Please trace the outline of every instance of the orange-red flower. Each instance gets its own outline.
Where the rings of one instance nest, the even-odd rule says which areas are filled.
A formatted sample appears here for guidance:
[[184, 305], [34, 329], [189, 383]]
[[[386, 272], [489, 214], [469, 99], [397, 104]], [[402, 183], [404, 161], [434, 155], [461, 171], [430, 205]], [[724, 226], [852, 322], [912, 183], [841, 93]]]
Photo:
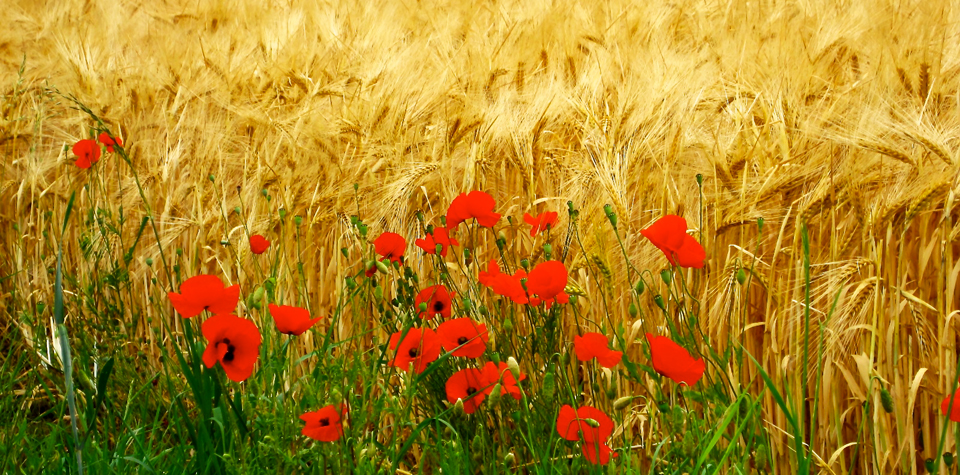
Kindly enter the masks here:
[[466, 368], [455, 373], [447, 380], [445, 387], [448, 401], [454, 405], [458, 399], [463, 401], [463, 406], [465, 414], [473, 414], [486, 397], [484, 390], [490, 383], [485, 379], [484, 374], [481, 370], [474, 368]]
[[499, 266], [496, 261], [492, 259], [488, 264], [488, 271], [479, 271], [478, 280], [482, 285], [488, 286], [495, 293], [501, 296], [509, 298], [519, 304], [525, 304], [529, 302], [527, 294], [521, 283], [521, 279], [526, 278], [527, 274], [523, 269], [519, 269], [512, 275], [501, 272]]
[[258, 255], [264, 253], [270, 246], [271, 242], [261, 235], [257, 234], [258, 235], [252, 235], [249, 240], [250, 244], [251, 252]]
[[269, 311], [275, 322], [278, 331], [290, 335], [301, 335], [316, 323], [320, 318], [315, 318], [311, 319], [309, 311], [298, 307], [282, 305], [276, 305], [271, 303], [268, 306]]
[[688, 351], [667, 337], [663, 336], [657, 336], [647, 333], [646, 337], [649, 342], [653, 367], [659, 373], [679, 384], [695, 385], [702, 377], [705, 370], [705, 361], [700, 358], [693, 358]]
[[83, 169], [87, 169], [89, 168], [100, 159], [101, 153], [99, 145], [93, 139], [84, 139], [79, 141], [72, 147], [72, 152], [79, 158], [75, 161], [75, 165]]
[[530, 233], [531, 238], [540, 232], [547, 229], [552, 229], [556, 226], [558, 214], [557, 212], [545, 212], [533, 217], [530, 213], [524, 213], [524, 221], [528, 224], [532, 226]]
[[530, 272], [526, 282], [528, 294], [536, 297], [549, 305], [555, 301], [562, 303], [568, 303], [569, 297], [564, 291], [568, 281], [567, 269], [561, 261], [547, 261], [539, 264]]
[[486, 345], [489, 339], [488, 330], [484, 324], [475, 322], [468, 318], [464, 317], [445, 321], [438, 326], [437, 332], [444, 350], [452, 352], [452, 356], [458, 356], [472, 358], [476, 358], [482, 355], [486, 349]]
[[947, 395], [941, 403], [941, 412], [946, 416], [948, 416], [950, 421], [960, 422], [960, 388], [958, 388], [953, 397], [953, 404], [951, 409], [950, 404], [951, 395]]
[[259, 350], [262, 340], [260, 333], [255, 324], [251, 321], [232, 314], [220, 314], [209, 318], [202, 323], [201, 330], [208, 343], [202, 357], [204, 364], [210, 369], [219, 361], [229, 379], [237, 382], [242, 382], [252, 374], [253, 368], [259, 356]]
[[704, 248], [691, 236], [686, 233], [686, 222], [684, 218], [673, 215], [665, 215], [650, 226], [639, 232], [649, 240], [664, 253], [670, 263], [682, 267], [702, 268], [706, 257]]
[[218, 277], [210, 275], [198, 275], [185, 280], [180, 287], [181, 293], [168, 292], [168, 296], [175, 309], [184, 318], [189, 318], [200, 314], [205, 310], [209, 310], [212, 314], [230, 313], [234, 311], [238, 302], [240, 289], [238, 284], [226, 288]]
[[112, 137], [105, 132], [101, 132], [98, 137], [99, 142], [105, 145], [107, 152], [113, 153], [115, 151], [114, 146], [118, 146], [122, 147], [123, 145], [122, 139], [118, 137]]
[[427, 233], [425, 238], [415, 240], [415, 245], [419, 247], [428, 254], [436, 254], [438, 244], [441, 246], [440, 255], [446, 258], [449, 246], [459, 246], [459, 242], [455, 239], [449, 237], [447, 228], [441, 227], [434, 227], [431, 233]]
[[482, 191], [473, 191], [468, 193], [463, 193], [456, 197], [450, 204], [446, 218], [446, 226], [450, 229], [452, 229], [464, 221], [472, 218], [476, 219], [480, 226], [485, 227], [493, 227], [500, 220], [501, 215], [492, 211], [496, 205], [495, 200], [488, 194]]
[[583, 406], [576, 409], [569, 405], [564, 405], [560, 410], [557, 421], [557, 431], [563, 439], [573, 441], [582, 440], [582, 449], [584, 457], [594, 464], [605, 464], [609, 462], [610, 456], [619, 456], [605, 444], [615, 428], [613, 421], [602, 411], [590, 406]]
[[403, 255], [406, 248], [406, 242], [403, 237], [396, 233], [388, 232], [384, 232], [373, 242], [376, 253], [382, 256], [382, 260], [388, 259], [395, 262], [402, 263]]
[[334, 405], [329, 405], [317, 411], [304, 413], [300, 417], [306, 424], [302, 431], [303, 435], [319, 441], [328, 442], [334, 442], [344, 434], [341, 419], [342, 415], [342, 411], [337, 409]]
[[574, 344], [576, 356], [579, 361], [586, 361], [595, 358], [600, 365], [607, 368], [611, 368], [621, 361], [622, 356], [622, 352], [610, 350], [607, 345], [607, 339], [605, 335], [594, 332], [590, 332], [583, 335], [574, 337]]
[[480, 270], [478, 276], [478, 280], [480, 284], [488, 287], [492, 285], [493, 281], [500, 275], [502, 275], [498, 263], [496, 259], [491, 259], [488, 263], [488, 271]]
[[410, 328], [401, 342], [400, 338], [403, 332], [397, 332], [391, 335], [388, 348], [396, 350], [396, 355], [389, 365], [405, 370], [413, 363], [415, 373], [422, 373], [428, 364], [436, 360], [442, 351], [440, 341], [435, 332], [429, 328]]
[[[442, 284], [438, 284], [426, 288], [419, 292], [415, 299], [415, 305], [418, 309], [418, 317], [429, 320], [439, 315], [445, 318], [449, 318], [451, 314], [451, 294]], [[420, 303], [426, 303], [428, 308], [424, 311], [419, 311]]]
[[[509, 394], [518, 400], [521, 399], [522, 395], [518, 380], [514, 377], [507, 364], [502, 362], [498, 364], [488, 361], [482, 370], [484, 377], [491, 384], [485, 389], [485, 393], [489, 395], [493, 392], [494, 386], [498, 381], [501, 385], [501, 395], [505, 394]], [[527, 374], [521, 373], [519, 381], [523, 381], [527, 378]]]

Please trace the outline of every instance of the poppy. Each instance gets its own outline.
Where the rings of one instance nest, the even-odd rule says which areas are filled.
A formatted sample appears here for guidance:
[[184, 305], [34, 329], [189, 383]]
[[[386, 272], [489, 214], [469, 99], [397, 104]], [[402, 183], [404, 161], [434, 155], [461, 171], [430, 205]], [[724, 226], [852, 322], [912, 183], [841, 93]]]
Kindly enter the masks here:
[[474, 191], [467, 193], [463, 193], [456, 197], [450, 204], [446, 217], [446, 225], [450, 230], [465, 221], [472, 218], [476, 219], [480, 226], [491, 228], [497, 223], [502, 215], [492, 212], [496, 204], [492, 196], [482, 191]]
[[251, 321], [232, 314], [220, 314], [209, 318], [202, 323], [201, 330], [208, 343], [202, 357], [203, 362], [210, 369], [219, 361], [229, 379], [237, 382], [242, 382], [252, 374], [253, 368], [259, 356], [259, 350], [262, 340], [260, 333], [255, 324]]
[[[507, 364], [502, 362], [498, 364], [488, 361], [482, 370], [485, 377], [490, 383], [484, 392], [489, 395], [493, 392], [495, 384], [501, 383], [501, 395], [505, 394], [509, 394], [518, 400], [522, 397], [520, 388], [517, 380], [509, 369]], [[518, 381], [522, 381], [526, 379], [526, 374], [521, 373]]]
[[317, 411], [304, 413], [300, 417], [306, 424], [302, 431], [303, 435], [319, 441], [328, 442], [332, 442], [338, 440], [343, 434], [343, 429], [341, 420], [342, 414], [334, 405], [329, 405]]
[[600, 410], [590, 406], [584, 406], [576, 409], [569, 405], [565, 405], [560, 409], [557, 421], [557, 431], [563, 439], [571, 441], [582, 441], [582, 450], [584, 457], [594, 464], [605, 464], [609, 462], [610, 456], [618, 456], [605, 444], [616, 426], [607, 414]]
[[373, 242], [376, 253], [382, 256], [382, 260], [388, 259], [394, 262], [402, 263], [403, 255], [406, 248], [406, 242], [404, 238], [398, 234], [390, 232], [384, 232]]
[[491, 286], [493, 282], [498, 276], [502, 275], [498, 264], [496, 259], [492, 259], [488, 262], [487, 271], [480, 270], [478, 276], [478, 280], [481, 285], [487, 286]]
[[208, 310], [213, 314], [230, 313], [234, 311], [239, 300], [240, 285], [234, 285], [226, 288], [218, 277], [210, 275], [198, 275], [185, 280], [180, 287], [181, 293], [168, 292], [168, 296], [176, 311], [180, 313], [183, 318], [190, 318]]
[[[451, 314], [451, 293], [442, 285], [438, 284], [433, 286], [428, 287], [419, 292], [415, 299], [415, 305], [418, 310], [418, 317], [429, 320], [439, 315], [445, 318], [449, 318]], [[427, 303], [427, 308], [423, 311], [419, 311], [421, 303]]]
[[485, 325], [465, 317], [445, 321], [439, 325], [436, 331], [440, 339], [442, 347], [448, 352], [452, 352], [452, 356], [458, 356], [472, 358], [476, 358], [482, 355], [486, 349], [486, 345], [489, 339], [489, 334]]
[[409, 368], [412, 362], [416, 373], [422, 373], [428, 364], [436, 360], [442, 351], [440, 341], [435, 332], [429, 328], [410, 328], [401, 342], [400, 338], [403, 332], [392, 333], [389, 343], [389, 349], [396, 349], [396, 355], [389, 365], [405, 370]]
[[568, 281], [567, 269], [561, 261], [547, 261], [539, 264], [530, 272], [526, 282], [527, 290], [531, 295], [535, 295], [540, 299], [545, 302], [551, 303], [558, 300], [561, 304], [569, 301], [569, 297], [564, 291]]
[[669, 378], [678, 384], [694, 385], [701, 379], [705, 370], [705, 361], [700, 358], [693, 358], [688, 351], [667, 337], [663, 336], [657, 336], [647, 333], [646, 337], [649, 342], [652, 362], [654, 369], [660, 374]]
[[607, 368], [611, 368], [621, 361], [622, 356], [622, 352], [618, 351], [614, 351], [608, 348], [606, 335], [594, 332], [590, 332], [583, 335], [574, 337], [574, 345], [576, 356], [579, 361], [586, 361], [595, 358], [600, 365]]
[[316, 323], [320, 318], [311, 318], [308, 310], [298, 307], [282, 305], [276, 305], [272, 303], [268, 305], [269, 311], [275, 322], [278, 331], [290, 335], [301, 335]]
[[544, 212], [537, 216], [533, 216], [529, 213], [525, 213], [523, 218], [526, 223], [532, 226], [530, 232], [530, 236], [533, 237], [540, 232], [547, 229], [552, 229], [556, 226], [558, 214], [557, 212]]
[[447, 257], [448, 246], [459, 246], [459, 242], [455, 239], [450, 238], [448, 234], [448, 229], [443, 227], [434, 227], [431, 233], [427, 233], [423, 239], [416, 239], [415, 244], [428, 254], [436, 254], [437, 249], [437, 245], [441, 245], [440, 256]]
[[495, 293], [501, 296], [509, 298], [518, 304], [525, 304], [529, 302], [527, 294], [520, 280], [528, 277], [524, 269], [519, 269], [512, 275], [501, 272], [499, 267], [495, 260], [491, 260], [488, 264], [488, 271], [480, 271], [478, 277], [479, 282], [489, 288]]
[[118, 137], [112, 137], [105, 132], [101, 132], [98, 137], [98, 141], [105, 146], [107, 152], [112, 153], [115, 151], [114, 146], [122, 147], [124, 142]]
[[471, 414], [475, 412], [486, 396], [484, 389], [492, 384], [484, 377], [484, 373], [480, 369], [472, 368], [467, 368], [454, 373], [447, 381], [445, 385], [447, 398], [450, 403], [454, 404], [459, 400], [463, 401], [464, 413]]
[[252, 235], [249, 240], [250, 244], [251, 252], [258, 255], [264, 253], [269, 247], [271, 243], [270, 241], [266, 239], [261, 235], [257, 234], [258, 235]]
[[[960, 422], [960, 388], [958, 388], [953, 397], [954, 400], [952, 408], [949, 412], [949, 421]], [[946, 416], [948, 416], [948, 409], [950, 405], [951, 396], [947, 395], [941, 403], [941, 412]]]
[[691, 236], [686, 233], [687, 226], [684, 218], [673, 215], [665, 215], [648, 227], [639, 232], [664, 253], [671, 265], [676, 265], [683, 267], [703, 268], [705, 257], [705, 249]]
[[79, 158], [73, 163], [80, 168], [85, 169], [89, 168], [100, 159], [101, 154], [101, 150], [98, 144], [92, 139], [79, 140], [72, 148], [72, 152]]

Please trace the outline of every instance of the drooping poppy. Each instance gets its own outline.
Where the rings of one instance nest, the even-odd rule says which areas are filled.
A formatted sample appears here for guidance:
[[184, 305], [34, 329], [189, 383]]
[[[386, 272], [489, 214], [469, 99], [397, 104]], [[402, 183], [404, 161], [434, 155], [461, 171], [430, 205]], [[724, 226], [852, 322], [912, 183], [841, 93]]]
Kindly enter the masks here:
[[118, 146], [122, 147], [123, 145], [122, 139], [119, 137], [112, 137], [105, 132], [101, 132], [98, 137], [98, 141], [105, 146], [107, 152], [112, 153], [115, 151], [114, 146]]
[[431, 328], [410, 328], [401, 342], [400, 338], [403, 332], [392, 333], [389, 343], [389, 349], [396, 349], [396, 355], [389, 365], [405, 370], [409, 368], [412, 362], [416, 373], [422, 373], [428, 364], [436, 360], [441, 352], [441, 344], [439, 338]]
[[493, 392], [494, 386], [498, 381], [501, 385], [501, 395], [505, 394], [509, 394], [518, 400], [522, 398], [522, 394], [518, 384], [527, 378], [527, 374], [521, 373], [519, 381], [516, 379], [506, 363], [502, 362], [498, 364], [491, 362], [487, 362], [482, 370], [484, 376], [491, 384], [486, 388], [485, 393], [489, 395]]
[[648, 227], [639, 232], [662, 251], [672, 265], [683, 267], [702, 268], [706, 257], [704, 248], [696, 239], [686, 233], [687, 226], [684, 218], [674, 215], [665, 215]]
[[225, 288], [224, 284], [218, 277], [210, 275], [198, 275], [185, 280], [180, 287], [181, 293], [168, 292], [168, 296], [175, 309], [184, 318], [190, 318], [208, 310], [213, 314], [230, 313], [234, 311], [239, 300], [240, 285], [235, 285]]
[[688, 351], [667, 337], [663, 336], [655, 336], [647, 332], [646, 337], [649, 342], [653, 367], [659, 373], [669, 378], [678, 384], [695, 385], [702, 377], [705, 370], [705, 363], [703, 359], [692, 357]]
[[252, 235], [249, 240], [250, 243], [251, 253], [259, 255], [265, 252], [270, 246], [271, 242], [261, 235], [257, 234], [258, 235]]
[[605, 464], [609, 462], [610, 456], [618, 456], [605, 444], [615, 428], [613, 421], [602, 411], [590, 406], [583, 406], [576, 409], [569, 405], [565, 405], [560, 409], [557, 421], [557, 430], [560, 436], [566, 440], [574, 441], [581, 440], [584, 457], [594, 464]]
[[[451, 314], [451, 293], [441, 284], [437, 284], [426, 288], [419, 292], [415, 299], [415, 305], [418, 309], [418, 317], [429, 320], [438, 315], [444, 318], [449, 318]], [[421, 303], [427, 303], [427, 308], [423, 311], [419, 310]]]
[[497, 223], [502, 215], [492, 212], [496, 205], [495, 201], [492, 196], [482, 191], [472, 191], [468, 193], [463, 193], [456, 197], [450, 204], [446, 217], [446, 226], [451, 230], [461, 223], [472, 218], [476, 219], [480, 226], [491, 228]]
[[261, 335], [255, 324], [251, 321], [232, 314], [219, 314], [205, 320], [201, 327], [202, 332], [208, 343], [202, 357], [204, 364], [210, 369], [219, 361], [228, 378], [236, 382], [242, 382], [251, 375], [255, 364], [259, 356], [259, 350], [262, 340]]
[[574, 336], [574, 345], [576, 356], [579, 361], [587, 361], [595, 357], [600, 365], [607, 368], [611, 368], [621, 361], [623, 352], [611, 350], [607, 344], [607, 337], [600, 333], [590, 332], [580, 336]]
[[378, 255], [382, 256], [382, 260], [388, 259], [394, 262], [402, 263], [403, 255], [406, 248], [406, 242], [403, 237], [396, 233], [388, 232], [384, 232], [373, 242], [375, 251]]
[[473, 414], [486, 397], [484, 390], [491, 383], [484, 377], [484, 373], [480, 370], [475, 368], [466, 368], [455, 373], [448, 379], [445, 385], [446, 393], [449, 402], [455, 404], [458, 399], [463, 401], [464, 414]]
[[269, 311], [275, 322], [278, 331], [290, 335], [301, 335], [321, 319], [319, 317], [311, 319], [309, 311], [305, 309], [293, 306], [277, 305], [271, 303], [268, 306]]
[[441, 245], [440, 255], [446, 258], [449, 246], [459, 246], [459, 242], [455, 239], [449, 237], [447, 228], [441, 227], [434, 227], [431, 233], [427, 233], [425, 238], [415, 240], [415, 245], [428, 254], [436, 254], [437, 249], [437, 245]]
[[525, 212], [523, 220], [532, 227], [530, 231], [530, 236], [534, 237], [540, 232], [547, 229], [552, 229], [556, 226], [558, 214], [557, 212], [545, 212], [535, 216]]
[[953, 397], [953, 404], [951, 409], [950, 404], [951, 395], [947, 395], [941, 403], [941, 411], [943, 415], [948, 416], [950, 421], [956, 422], [960, 422], [960, 388], [958, 388]]
[[319, 441], [328, 442], [332, 442], [338, 440], [343, 434], [342, 419], [342, 411], [337, 409], [335, 405], [328, 405], [317, 411], [304, 413], [300, 417], [306, 424], [302, 431], [303, 435]]
[[80, 168], [85, 169], [89, 168], [101, 158], [101, 150], [97, 142], [91, 139], [83, 139], [74, 144], [71, 151], [79, 158], [73, 163]]
[[440, 339], [443, 348], [454, 356], [476, 358], [482, 355], [486, 349], [486, 345], [489, 339], [488, 330], [484, 324], [475, 322], [468, 318], [464, 317], [445, 321], [439, 325], [436, 331]]
[[526, 283], [529, 294], [534, 295], [545, 302], [559, 301], [561, 303], [565, 303], [569, 301], [569, 297], [564, 291], [568, 281], [567, 269], [563, 263], [559, 261], [547, 261], [539, 264], [530, 272]]

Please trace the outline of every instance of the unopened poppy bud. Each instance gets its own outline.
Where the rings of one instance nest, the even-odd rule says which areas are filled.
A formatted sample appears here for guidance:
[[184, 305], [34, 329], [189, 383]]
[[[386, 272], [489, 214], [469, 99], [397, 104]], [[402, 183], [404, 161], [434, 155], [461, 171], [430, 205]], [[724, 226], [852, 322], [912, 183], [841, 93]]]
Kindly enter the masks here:
[[355, 192], [358, 191], [359, 185], [358, 183], [354, 183], [353, 185], [353, 189], [354, 187]]
[[261, 190], [261, 195], [265, 197], [269, 196], [268, 190], [264, 188], [264, 189]]
[[349, 252], [347, 248], [346, 247], [342, 247], [340, 250], [342, 255], [346, 258], [349, 258]]
[[756, 467], [759, 471], [764, 472], [768, 468], [769, 458], [769, 453], [766, 445], [762, 443], [757, 447], [755, 458]]
[[423, 212], [418, 210], [416, 213], [416, 219], [422, 224], [424, 221], [424, 214], [422, 213]]
[[465, 414], [464, 408], [464, 404], [462, 399], [458, 398], [456, 402], [453, 407], [454, 414], [459, 417]]
[[654, 296], [654, 301], [657, 306], [662, 310], [666, 310], [664, 302], [662, 296], [658, 294]]
[[241, 214], [242, 211], [240, 207], [238, 206], [236, 206], [233, 210], [235, 214]]
[[764, 218], [760, 217], [757, 219], [758, 231], [758, 232], [762, 232], [762, 231], [764, 224]]
[[603, 208], [605, 214], [612, 225], [616, 229], [617, 227], [617, 217], [613, 210], [612, 204], [606, 204]]
[[152, 266], [153, 262], [153, 259], [151, 258], [147, 258], [146, 257], [145, 262], [147, 266]]
[[551, 370], [546, 373], [543, 378], [541, 390], [540, 392], [542, 396], [548, 399], [552, 399], [553, 395], [555, 394], [556, 386], [555, 374]]
[[183, 249], [181, 248], [177, 248], [176, 252], [177, 256], [182, 256], [183, 254]]
[[382, 286], [378, 286], [374, 288], [374, 294], [375, 298], [379, 301], [383, 299], [383, 288]]
[[259, 309], [261, 308], [261, 304], [265, 291], [265, 290], [262, 286], [258, 286], [250, 297], [250, 301], [249, 302], [252, 307]]
[[696, 180], [698, 184], [698, 186], [702, 186], [703, 180], [703, 175], [699, 173], [696, 176]]
[[672, 277], [672, 273], [668, 270], [664, 269], [660, 274], [661, 278], [665, 284], [670, 285]]
[[529, 260], [525, 258], [523, 259], [521, 259], [520, 264], [523, 269], [528, 271], [529, 269]]
[[351, 290], [355, 289], [357, 285], [356, 282], [353, 277], [347, 277], [345, 280], [346, 286]]
[[500, 361], [500, 356], [498, 352], [492, 352], [491, 355], [491, 359], [495, 364], [499, 365]]
[[351, 215], [350, 217], [351, 225], [353, 226], [357, 226], [360, 222], [359, 217], [356, 215]]
[[552, 255], [552, 245], [549, 243], [545, 243], [543, 246], [544, 253], [545, 257], [545, 259], [549, 260], [551, 255]]
[[622, 410], [629, 406], [635, 398], [635, 396], [623, 396], [614, 401], [613, 406], [614, 410]]
[[428, 306], [426, 302], [421, 302], [418, 307], [419, 314], [427, 311]]
[[634, 302], [631, 302], [628, 307], [628, 313], [631, 317], [635, 318], [638, 314], [638, 309]]
[[284, 219], [287, 214], [287, 210], [282, 208], [278, 211], [279, 216], [281, 220]]
[[214, 182], [215, 180], [215, 176], [213, 174], [209, 174], [207, 178], [208, 178], [209, 181]]
[[489, 312], [485, 306], [480, 306], [479, 309], [479, 313], [483, 316], [487, 316]]
[[389, 273], [389, 269], [387, 265], [384, 262], [380, 261], [375, 261], [375, 264], [378, 271], [384, 274], [388, 274]]
[[935, 473], [935, 461], [931, 458], [927, 458], [924, 462], [925, 470], [926, 468], [927, 473]]
[[442, 255], [443, 247], [443, 245], [441, 244], [436, 244], [435, 249], [436, 256], [437, 255]]
[[472, 308], [473, 307], [472, 302], [472, 300], [466, 297], [465, 296], [462, 300], [462, 307], [465, 312], [469, 312]]
[[465, 262], [469, 260], [471, 256], [471, 252], [469, 248], [463, 248], [463, 257]]
[[504, 464], [508, 466], [512, 466], [514, 464], [515, 460], [515, 455], [511, 452], [510, 452], [505, 455], [504, 460]]
[[884, 410], [888, 413], [893, 413], [894, 409], [894, 402], [891, 393], [885, 388], [881, 388], [880, 392], [880, 396], [881, 404]]
[[598, 428], [600, 427], [600, 423], [596, 419], [590, 418], [585, 418], [581, 420], [591, 428]]
[[365, 237], [368, 233], [368, 227], [366, 224], [360, 223], [357, 227], [361, 237]]
[[947, 466], [950, 467], [953, 465], [955, 458], [953, 453], [949, 452], [944, 452], [943, 457], [944, 461]]
[[507, 366], [510, 371], [516, 380], [519, 381], [521, 374], [518, 362], [514, 357], [510, 356], [507, 360]]
[[608, 400], [612, 400], [617, 397], [617, 393], [615, 385], [612, 384], [607, 387], [605, 394]]
[[736, 280], [739, 285], [743, 285], [745, 283], [746, 279], [746, 273], [743, 268], [738, 269], [738, 270], [736, 274]]
[[494, 385], [492, 389], [492, 393], [488, 396], [486, 400], [492, 407], [496, 407], [499, 402], [502, 390], [502, 386], [499, 382]]
[[569, 303], [572, 304], [576, 304], [578, 300], [578, 296], [574, 295], [570, 295], [569, 298]]
[[503, 331], [506, 333], [512, 333], [513, 329], [514, 329], [514, 325], [512, 321], [513, 320], [508, 317], [506, 318], [505, 318], [502, 324]]
[[299, 214], [294, 217], [294, 221], [295, 225], [300, 226], [302, 223], [302, 218]]
[[645, 288], [644, 282], [642, 279], [638, 280], [634, 287], [635, 292], [636, 291], [637, 295], [641, 295], [644, 292]]

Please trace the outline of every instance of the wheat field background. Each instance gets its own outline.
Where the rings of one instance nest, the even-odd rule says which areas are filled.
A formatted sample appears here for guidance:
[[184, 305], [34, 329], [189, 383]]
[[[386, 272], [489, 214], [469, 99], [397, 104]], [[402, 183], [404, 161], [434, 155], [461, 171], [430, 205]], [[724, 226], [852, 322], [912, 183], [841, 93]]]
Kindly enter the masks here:
[[[922, 473], [944, 421], [938, 409], [956, 374], [960, 287], [957, 132], [960, 128], [960, 8], [951, 1], [689, 1], [323, 1], [319, 2], [7, 0], [0, 37], [0, 226], [3, 353], [43, 349], [50, 322], [26, 323], [22, 311], [52, 299], [55, 236], [42, 231], [63, 220], [68, 197], [87, 174], [73, 165], [69, 146], [86, 135], [91, 119], [62, 96], [74, 95], [123, 139], [141, 181], [143, 199], [121, 160], [102, 159], [102, 193], [79, 192], [77, 206], [94, 207], [98, 199], [122, 206], [136, 224], [150, 206], [166, 252], [181, 248], [183, 268], [241, 278], [236, 268], [245, 226], [253, 233], [279, 232], [278, 207], [303, 218], [304, 287], [319, 315], [330, 312], [349, 266], [339, 249], [355, 241], [348, 216], [359, 212], [377, 235], [381, 230], [414, 234], [419, 210], [429, 218], [444, 214], [451, 199], [463, 191], [483, 189], [496, 197], [499, 211], [515, 217], [538, 210], [565, 210], [568, 199], [580, 209], [587, 253], [574, 254], [570, 279], [586, 291], [586, 307], [632, 325], [624, 295], [632, 286], [616, 263], [619, 247], [598, 230], [608, 225], [601, 207], [613, 204], [631, 261], [640, 268], [660, 269], [662, 256], [636, 232], [666, 212], [685, 216], [708, 252], [704, 272], [688, 275], [702, 307], [702, 323], [715, 341], [740, 340], [775, 380], [798, 381], [804, 308], [801, 227], [805, 222], [810, 234], [812, 341], [824, 341], [814, 450], [821, 473]], [[788, 471], [790, 444], [782, 414], [767, 393], [762, 416], [774, 441], [774, 460]], [[132, 293], [143, 292], [156, 272], [144, 262], [160, 259], [156, 238], [148, 231], [131, 264]], [[140, 322], [126, 326], [126, 349], [150, 367], [158, 337]], [[67, 229], [64, 263], [78, 274], [93, 273], [77, 243], [84, 238]], [[609, 268], [603, 279], [615, 298], [604, 308], [588, 275], [598, 266]], [[881, 387], [893, 394], [894, 412], [887, 414], [879, 404]], [[749, 287], [735, 284], [737, 269], [754, 266]], [[143, 318], [179, 320], [157, 305]], [[244, 219], [229, 211], [244, 205]], [[702, 204], [696, 175], [702, 175]]]

